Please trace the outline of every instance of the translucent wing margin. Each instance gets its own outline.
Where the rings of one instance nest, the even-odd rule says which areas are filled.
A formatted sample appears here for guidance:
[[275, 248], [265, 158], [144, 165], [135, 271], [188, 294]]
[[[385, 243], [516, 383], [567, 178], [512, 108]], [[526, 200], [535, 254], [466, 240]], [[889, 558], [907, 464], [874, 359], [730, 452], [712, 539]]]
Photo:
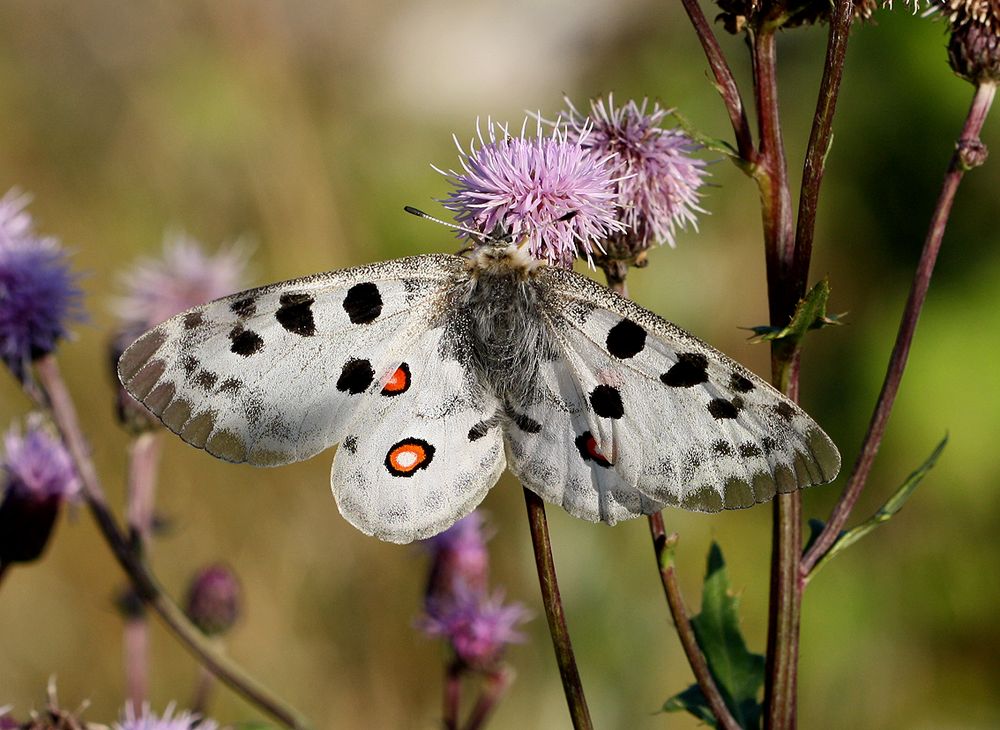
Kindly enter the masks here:
[[400, 355], [439, 317], [447, 297], [466, 269], [463, 260], [452, 255], [422, 255], [296, 279], [239, 293], [177, 315], [143, 335], [126, 350], [119, 362], [119, 376], [125, 388], [185, 441], [227, 461], [272, 466], [308, 458], [339, 441], [364, 400], [380, 389], [399, 363]]

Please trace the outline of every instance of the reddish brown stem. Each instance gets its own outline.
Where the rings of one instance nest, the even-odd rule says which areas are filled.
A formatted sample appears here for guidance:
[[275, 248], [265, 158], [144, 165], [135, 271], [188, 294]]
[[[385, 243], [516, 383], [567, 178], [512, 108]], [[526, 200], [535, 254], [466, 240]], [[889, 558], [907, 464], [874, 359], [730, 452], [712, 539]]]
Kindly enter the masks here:
[[484, 685], [479, 698], [462, 730], [480, 730], [485, 724], [500, 700], [514, 680], [514, 671], [508, 667], [502, 666], [491, 673], [484, 679]]
[[801, 580], [805, 580], [821, 558], [831, 548], [847, 521], [864, 487], [880, 445], [902, 378], [914, 334], [927, 293], [956, 193], [965, 171], [974, 164], [982, 161], [982, 144], [979, 137], [996, 92], [995, 84], [981, 84], [977, 88], [959, 140], [947, 170], [918, 263], [882, 387], [859, 454], [845, 489], [820, 535], [803, 558], [799, 569]]
[[451, 660], [446, 667], [443, 697], [443, 725], [446, 730], [458, 730], [458, 724], [460, 708], [461, 692], [462, 666], [457, 660]]
[[571, 718], [575, 730], [592, 730], [593, 725], [586, 701], [567, 626], [558, 586], [544, 506], [541, 498], [525, 487], [524, 493], [532, 542], [543, 602]]
[[740, 727], [728, 709], [708, 666], [707, 661], [698, 644], [677, 580], [673, 552], [678, 538], [677, 534], [666, 535], [662, 513], [658, 512], [649, 516], [649, 524], [658, 568], [667, 603], [681, 644], [696, 680], [720, 728], [727, 730], [739, 730]]
[[736, 81], [717, 40], [697, 0], [681, 0], [700, 41], [716, 82], [716, 86], [722, 98], [732, 125], [740, 158], [748, 164], [756, 163], [757, 155], [754, 149], [752, 136], [744, 105]]

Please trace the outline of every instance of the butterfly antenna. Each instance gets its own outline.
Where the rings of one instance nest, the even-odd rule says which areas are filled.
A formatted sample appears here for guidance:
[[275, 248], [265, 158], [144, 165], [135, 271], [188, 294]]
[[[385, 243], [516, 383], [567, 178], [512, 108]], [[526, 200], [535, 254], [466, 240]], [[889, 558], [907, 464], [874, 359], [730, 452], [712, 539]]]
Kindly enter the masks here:
[[485, 241], [493, 240], [492, 237], [480, 231], [458, 224], [445, 221], [434, 217], [417, 208], [408, 205], [404, 207], [404, 211], [423, 219], [445, 226], [449, 228], [467, 233]]

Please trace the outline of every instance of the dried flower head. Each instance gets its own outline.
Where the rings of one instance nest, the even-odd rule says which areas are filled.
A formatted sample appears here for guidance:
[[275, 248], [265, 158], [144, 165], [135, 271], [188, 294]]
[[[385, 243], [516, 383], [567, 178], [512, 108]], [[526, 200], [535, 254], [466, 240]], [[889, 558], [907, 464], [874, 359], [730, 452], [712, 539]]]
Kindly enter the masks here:
[[[758, 29], [765, 26], [775, 28], [791, 28], [829, 22], [831, 11], [833, 7], [831, 0], [715, 0], [722, 13], [718, 16], [729, 33], [736, 34], [751, 28]], [[854, 0], [854, 19], [868, 20], [878, 6], [876, 0]]]
[[948, 46], [949, 62], [954, 72], [975, 84], [1000, 82], [1000, 0], [932, 0], [930, 10], [946, 18], [952, 29]]
[[570, 138], [601, 157], [612, 156], [619, 218], [628, 228], [605, 243], [609, 257], [631, 261], [655, 242], [675, 245], [674, 232], [688, 224], [696, 226], [696, 214], [703, 211], [698, 205], [700, 190], [707, 175], [705, 161], [692, 156], [701, 146], [680, 130], [663, 129], [661, 125], [668, 112], [655, 103], [650, 111], [647, 99], [640, 104], [632, 100], [617, 109], [610, 94], [607, 99], [592, 100], [588, 117], [583, 115], [566, 99]]
[[[120, 322], [109, 346], [110, 363], [113, 380], [117, 383], [117, 362], [129, 344], [146, 331], [178, 313], [244, 288], [249, 254], [245, 246], [236, 244], [221, 248], [213, 255], [207, 254], [199, 242], [186, 234], [176, 232], [165, 235], [162, 257], [158, 258], [141, 258], [129, 269], [120, 274], [119, 278], [123, 291], [112, 306]], [[118, 387], [116, 411], [120, 422], [134, 433], [159, 426], [159, 420], [127, 393], [123, 388]]]
[[186, 711], [174, 714], [175, 707], [172, 702], [166, 709], [162, 715], [158, 716], [150, 710], [149, 705], [144, 705], [141, 712], [137, 713], [130, 703], [125, 706], [122, 720], [113, 724], [113, 730], [191, 730], [195, 728], [199, 730], [218, 730], [218, 724], [214, 721]]
[[30, 198], [16, 190], [10, 190], [0, 201], [0, 358], [22, 382], [27, 376], [31, 362], [53, 351], [59, 340], [67, 336], [67, 321], [80, 318], [79, 304], [81, 295], [76, 276], [69, 267], [66, 252], [54, 237], [37, 237], [30, 214], [25, 210]]
[[60, 441], [52, 436], [37, 419], [30, 419], [24, 435], [15, 427], [11, 428], [4, 437], [5, 454], [0, 466], [3, 496], [0, 502], [0, 565], [33, 561], [41, 555], [48, 542], [61, 505], [68, 500], [74, 500], [79, 496], [80, 484], [70, 456]]
[[456, 214], [457, 222], [489, 235], [510, 235], [514, 241], [526, 239], [531, 255], [558, 266], [570, 267], [578, 254], [589, 259], [598, 243], [625, 229], [615, 216], [615, 196], [611, 159], [592, 154], [577, 141], [567, 139], [566, 131], [557, 127], [546, 137], [539, 123], [535, 136], [511, 136], [506, 127], [488, 122], [485, 136], [481, 130], [467, 153], [458, 142], [462, 172], [440, 170], [456, 188], [442, 203]]
[[516, 629], [528, 619], [529, 613], [523, 605], [516, 603], [504, 605], [502, 591], [486, 596], [465, 586], [457, 585], [451, 596], [429, 601], [425, 615], [418, 620], [417, 626], [429, 635], [443, 638], [448, 641], [457, 659], [467, 667], [479, 670], [491, 670], [501, 661], [506, 645], [523, 641], [525, 637]]
[[239, 617], [242, 600], [242, 591], [240, 583], [234, 572], [225, 565], [215, 564], [198, 571], [190, 582], [186, 602], [186, 613], [193, 623], [207, 635], [218, 635], [226, 632], [233, 626]]

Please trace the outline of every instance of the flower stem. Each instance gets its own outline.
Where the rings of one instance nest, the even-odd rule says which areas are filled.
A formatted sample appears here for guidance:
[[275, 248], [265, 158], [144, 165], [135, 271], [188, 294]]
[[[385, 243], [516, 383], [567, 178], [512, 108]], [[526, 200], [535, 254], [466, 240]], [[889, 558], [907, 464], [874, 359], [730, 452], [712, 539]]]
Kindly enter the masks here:
[[718, 723], [718, 727], [727, 730], [739, 730], [740, 726], [731, 714], [712, 676], [706, 660], [698, 644], [677, 580], [674, 559], [674, 549], [678, 540], [678, 534], [666, 535], [662, 513], [658, 512], [648, 516], [657, 564], [666, 599], [681, 644], [696, 680]]
[[947, 170], [920, 256], [881, 390], [859, 454], [846, 487], [820, 535], [800, 562], [800, 576], [804, 582], [818, 562], [836, 541], [862, 491], [879, 448], [902, 378], [914, 334], [925, 299], [958, 187], [966, 170], [983, 160], [983, 147], [979, 137], [996, 92], [996, 84], [984, 83], [977, 87], [959, 139]]
[[443, 723], [445, 730], [458, 730], [458, 721], [460, 709], [462, 668], [461, 664], [456, 660], [450, 660], [446, 666], [443, 700]]
[[71, 397], [61, 376], [55, 357], [48, 355], [35, 362], [36, 371], [46, 393], [53, 418], [63, 437], [83, 484], [83, 494], [92, 515], [117, 560], [128, 576], [137, 595], [157, 613], [170, 631], [190, 653], [232, 689], [284, 726], [298, 730], [310, 727], [297, 711], [283, 702], [244, 672], [236, 663], [217, 652], [210, 642], [185, 616], [183, 612], [165, 593], [144, 561], [133, 550], [112, 515], [82, 432]]
[[543, 602], [553, 643], [571, 719], [575, 730], [591, 730], [593, 726], [573, 651], [558, 587], [544, 505], [540, 497], [525, 487], [524, 493], [532, 542]]
[[149, 679], [149, 640], [148, 623], [144, 615], [127, 618], [124, 623], [123, 632], [123, 650], [126, 681], [126, 694], [128, 701], [136, 712], [140, 713], [148, 697]]
[[697, 0], [681, 0], [700, 41], [716, 81], [716, 87], [720, 94], [730, 118], [737, 144], [737, 150], [742, 160], [749, 164], [755, 163], [757, 158], [745, 109], [736, 81], [717, 40]]
[[502, 666], [485, 677], [485, 685], [467, 721], [462, 730], [480, 730], [483, 726], [501, 699], [513, 682], [515, 674], [513, 670], [506, 666]]

